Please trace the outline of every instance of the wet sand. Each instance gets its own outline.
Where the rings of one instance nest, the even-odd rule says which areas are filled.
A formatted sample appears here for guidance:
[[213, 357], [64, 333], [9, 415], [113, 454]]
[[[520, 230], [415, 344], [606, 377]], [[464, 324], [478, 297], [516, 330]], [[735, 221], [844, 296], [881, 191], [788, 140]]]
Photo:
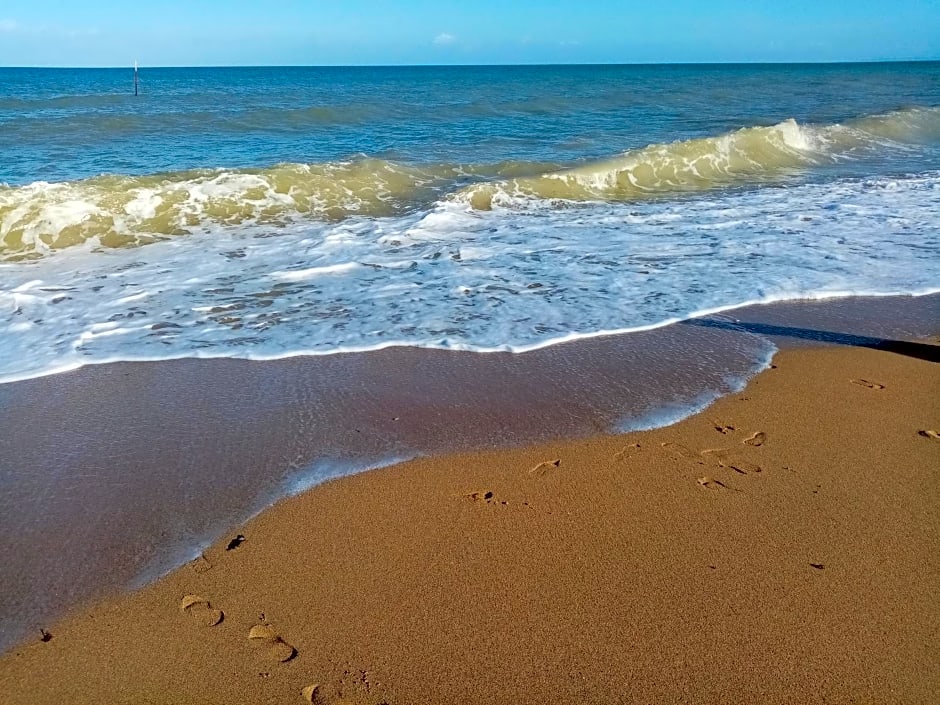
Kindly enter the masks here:
[[740, 393], [731, 394], [692, 418], [664, 429], [438, 456], [329, 482], [274, 506], [228, 533], [196, 560], [148, 587], [82, 609], [0, 657], [0, 688], [4, 702], [217, 703], [484, 703], [934, 703], [940, 684], [940, 386], [934, 343], [869, 349], [860, 340], [849, 346], [784, 351]]
[[940, 317], [940, 295], [911, 298], [848, 299], [751, 307], [647, 332], [585, 340], [523, 354], [486, 354], [400, 348], [367, 353], [258, 362], [218, 359], [101, 365], [0, 387], [0, 652], [59, 616], [71, 606], [144, 584], [190, 559], [232, 527], [279, 498], [330, 477], [407, 458], [458, 451], [514, 446], [661, 424], [736, 388], [778, 346], [833, 344], [882, 347], [885, 338], [905, 339], [933, 332]]

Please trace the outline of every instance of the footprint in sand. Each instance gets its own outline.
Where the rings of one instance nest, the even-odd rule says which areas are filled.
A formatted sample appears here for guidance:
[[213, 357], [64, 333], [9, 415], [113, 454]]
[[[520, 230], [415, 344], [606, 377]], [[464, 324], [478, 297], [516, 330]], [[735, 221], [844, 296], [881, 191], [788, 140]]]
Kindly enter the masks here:
[[642, 449], [639, 443], [634, 443], [625, 447], [614, 455], [614, 459], [620, 461], [625, 460], [640, 453]]
[[724, 435], [735, 431], [735, 427], [731, 425], [726, 425], [715, 422], [713, 423], [715, 430]]
[[300, 691], [303, 701], [315, 705], [365, 705], [369, 703], [376, 705], [388, 705], [388, 701], [382, 697], [377, 689], [381, 690], [381, 684], [373, 682], [368, 671], [360, 669], [353, 669], [347, 668], [341, 680], [330, 683], [315, 682], [306, 686]]
[[312, 684], [302, 688], [301, 695], [304, 701], [313, 705], [353, 705], [361, 701], [338, 696], [334, 688], [332, 694], [328, 695], [323, 685], [319, 684]]
[[698, 454], [686, 446], [677, 443], [669, 442], [665, 442], [661, 444], [662, 449], [675, 458], [685, 460], [690, 460], [698, 463], [702, 462]]
[[328, 702], [321, 692], [322, 688], [320, 684], [312, 684], [302, 688], [301, 695], [305, 701], [314, 705], [327, 705]]
[[559, 467], [561, 463], [561, 459], [553, 459], [555, 460], [543, 461], [529, 470], [529, 474], [544, 475], [553, 469]]
[[885, 385], [875, 382], [864, 379], [859, 378], [857, 379], [853, 379], [850, 381], [854, 384], [868, 388], [874, 390], [881, 390], [885, 389]]
[[322, 684], [311, 684], [302, 689], [301, 694], [305, 702], [315, 705], [352, 705], [352, 701], [345, 699], [341, 699], [336, 696], [335, 692], [331, 695], [327, 693], [327, 689]]
[[730, 469], [741, 474], [754, 474], [762, 472], [762, 468], [757, 464], [735, 455], [729, 449], [711, 449], [703, 451], [701, 455], [704, 457], [713, 459], [720, 467]]
[[267, 656], [271, 660], [283, 663], [292, 660], [297, 654], [296, 649], [288, 643], [268, 624], [260, 624], [253, 627], [249, 630], [248, 638], [250, 642], [267, 647]]
[[742, 442], [746, 445], [757, 447], [762, 446], [766, 440], [766, 435], [763, 431], [758, 431], [747, 438]]
[[222, 622], [224, 615], [222, 611], [212, 606], [209, 601], [197, 595], [190, 594], [183, 597], [180, 606], [181, 611], [190, 615], [197, 623], [207, 627], [214, 626]]
[[940, 440], [940, 431], [928, 429], [920, 430], [918, 432], [919, 436], [927, 438], [936, 440]]
[[704, 476], [697, 479], [697, 483], [704, 488], [714, 490], [728, 490], [732, 489], [720, 481], [709, 476]]
[[505, 500], [496, 500], [493, 492], [489, 490], [479, 490], [462, 495], [462, 497], [474, 502], [479, 502], [487, 504], [496, 504], [506, 506], [510, 503]]

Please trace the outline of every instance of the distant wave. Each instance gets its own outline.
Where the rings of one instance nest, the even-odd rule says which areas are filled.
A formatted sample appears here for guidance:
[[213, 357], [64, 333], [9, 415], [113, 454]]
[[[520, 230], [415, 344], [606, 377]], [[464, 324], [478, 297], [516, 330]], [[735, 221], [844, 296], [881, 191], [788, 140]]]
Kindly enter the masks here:
[[520, 199], [597, 200], [630, 200], [658, 194], [703, 190], [751, 182], [772, 181], [805, 168], [842, 159], [859, 158], [887, 147], [940, 141], [940, 108], [911, 108], [886, 114], [859, 118], [842, 124], [824, 125], [801, 125], [791, 119], [769, 127], [750, 127], [718, 136], [652, 145], [625, 153], [613, 159], [532, 177], [474, 185], [460, 194], [460, 198], [477, 209], [488, 209], [496, 205], [511, 205]]
[[351, 216], [385, 217], [418, 211], [448, 200], [477, 210], [515, 206], [532, 199], [630, 201], [651, 196], [776, 181], [816, 165], [847, 159], [861, 159], [887, 148], [900, 148], [940, 142], [940, 108], [911, 108], [830, 125], [800, 125], [791, 119], [769, 127], [748, 127], [719, 136], [651, 145], [608, 159], [561, 170], [558, 165], [535, 162], [508, 162], [490, 165], [433, 164], [416, 166], [376, 159], [314, 164], [285, 163], [264, 169], [200, 170], [140, 176], [105, 175], [78, 181], [57, 183], [37, 182], [23, 186], [0, 186], [0, 261], [31, 259], [79, 245], [106, 248], [132, 247], [224, 226], [262, 225], [274, 228], [306, 220], [338, 221]]

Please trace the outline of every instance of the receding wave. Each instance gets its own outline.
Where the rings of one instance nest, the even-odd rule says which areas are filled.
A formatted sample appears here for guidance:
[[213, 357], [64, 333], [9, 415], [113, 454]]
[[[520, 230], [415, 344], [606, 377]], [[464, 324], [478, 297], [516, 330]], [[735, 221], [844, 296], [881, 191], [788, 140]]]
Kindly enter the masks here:
[[0, 260], [29, 259], [81, 244], [107, 248], [131, 247], [223, 226], [257, 224], [275, 227], [307, 219], [334, 221], [353, 216], [386, 217], [426, 208], [444, 200], [481, 210], [512, 205], [522, 199], [593, 200], [614, 201], [777, 180], [819, 164], [868, 156], [881, 149], [940, 142], [940, 108], [912, 108], [831, 125], [800, 125], [791, 119], [772, 126], [749, 127], [719, 136], [650, 145], [613, 158], [565, 169], [556, 165], [532, 162], [512, 162], [493, 165], [408, 165], [377, 159], [319, 164], [283, 164], [265, 169], [206, 170], [139, 176], [106, 175], [78, 181], [58, 183], [38, 182], [24, 186], [0, 186]]

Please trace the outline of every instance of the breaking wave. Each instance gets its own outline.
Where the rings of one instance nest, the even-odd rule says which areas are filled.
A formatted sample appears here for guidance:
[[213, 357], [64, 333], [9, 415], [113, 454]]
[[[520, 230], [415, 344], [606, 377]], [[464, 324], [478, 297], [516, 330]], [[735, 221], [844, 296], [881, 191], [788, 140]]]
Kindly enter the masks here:
[[480, 210], [517, 205], [520, 199], [627, 201], [658, 195], [778, 181], [814, 166], [940, 140], [940, 108], [911, 108], [831, 125], [800, 125], [791, 119], [769, 127], [749, 127], [718, 136], [651, 145], [609, 159], [563, 169], [557, 165], [534, 162], [510, 162], [492, 165], [410, 165], [375, 159], [317, 164], [286, 163], [264, 169], [202, 170], [139, 176], [105, 175], [78, 181], [57, 183], [37, 182], [23, 186], [0, 186], [0, 261], [34, 259], [55, 251], [81, 245], [111, 249], [136, 246], [227, 226], [261, 225], [275, 228], [309, 220], [336, 221], [352, 216], [385, 217], [427, 209], [444, 200]]
[[821, 126], [800, 124], [791, 119], [769, 127], [749, 127], [718, 136], [652, 145], [625, 153], [613, 159], [537, 176], [473, 185], [460, 194], [460, 199], [478, 209], [489, 209], [495, 205], [510, 206], [519, 199], [596, 200], [631, 200], [653, 195], [706, 190], [724, 186], [775, 181], [808, 168], [847, 159], [862, 158], [883, 149], [940, 140], [940, 108], [912, 108], [881, 115], [861, 118], [841, 124]]

